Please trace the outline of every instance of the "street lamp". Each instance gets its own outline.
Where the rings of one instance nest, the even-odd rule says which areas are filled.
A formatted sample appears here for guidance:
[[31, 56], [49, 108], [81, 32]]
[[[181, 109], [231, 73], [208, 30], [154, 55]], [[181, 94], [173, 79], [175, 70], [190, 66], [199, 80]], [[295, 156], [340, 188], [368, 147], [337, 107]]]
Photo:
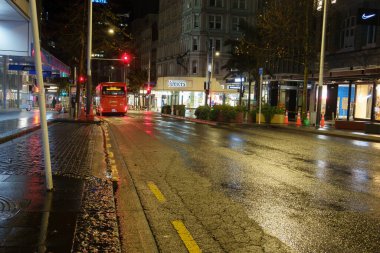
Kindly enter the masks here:
[[[316, 123], [316, 128], [319, 128], [319, 123], [321, 116], [321, 106], [322, 98], [321, 98], [323, 86], [324, 72], [323, 74], [324, 69], [325, 47], [326, 32], [327, 18], [327, 0], [319, 0], [319, 6], [322, 7], [323, 5], [323, 16], [322, 23], [321, 42], [320, 61], [319, 72], [319, 76], [317, 93], [316, 98], [317, 96], [316, 110], [317, 108]], [[338, 1], [336, 0], [328, 0], [333, 4], [334, 4]]]
[[219, 51], [215, 51], [215, 47], [211, 47], [211, 52], [208, 52], [207, 57], [207, 70], [206, 74], [207, 80], [205, 83], [205, 105], [207, 105], [208, 98], [209, 94], [210, 96], [209, 106], [211, 107], [211, 96], [210, 92], [211, 88], [211, 81], [213, 77], [214, 67], [214, 55], [219, 57], [220, 53]]

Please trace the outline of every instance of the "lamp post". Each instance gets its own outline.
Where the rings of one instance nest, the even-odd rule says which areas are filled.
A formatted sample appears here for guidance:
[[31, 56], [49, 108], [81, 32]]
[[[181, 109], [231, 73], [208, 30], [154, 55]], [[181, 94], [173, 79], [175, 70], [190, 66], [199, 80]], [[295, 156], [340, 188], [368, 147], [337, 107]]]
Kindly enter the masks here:
[[[317, 97], [316, 108], [317, 109], [316, 116], [316, 128], [320, 128], [321, 110], [322, 95], [323, 85], [324, 73], [325, 51], [326, 28], [327, 22], [327, 0], [321, 0], [323, 8], [322, 28], [321, 35], [321, 46], [320, 57], [319, 76], [318, 85], [316, 97]], [[336, 3], [336, 0], [328, 0], [332, 3]]]
[[93, 114], [91, 110], [92, 97], [91, 95], [92, 83], [91, 62], [92, 52], [92, 1], [94, 0], [88, 0], [88, 27], [87, 48], [87, 78], [86, 97], [87, 97], [86, 104], [86, 116], [92, 116]]
[[209, 106], [211, 107], [211, 96], [210, 92], [211, 88], [211, 81], [213, 77], [214, 65], [214, 53], [216, 57], [217, 56], [221, 55], [219, 51], [215, 51], [215, 47], [212, 46], [211, 49], [212, 50], [208, 52], [207, 57], [207, 69], [206, 76], [207, 80], [205, 83], [205, 105], [209, 104], [208, 103], [208, 98], [210, 94]]

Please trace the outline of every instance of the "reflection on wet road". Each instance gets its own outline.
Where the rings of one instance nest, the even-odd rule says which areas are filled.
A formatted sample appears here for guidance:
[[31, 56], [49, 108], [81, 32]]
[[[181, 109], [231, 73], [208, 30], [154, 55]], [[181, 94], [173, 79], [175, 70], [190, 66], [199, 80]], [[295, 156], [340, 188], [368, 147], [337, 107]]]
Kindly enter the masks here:
[[293, 133], [265, 128], [242, 131], [212, 127], [160, 117], [148, 113], [140, 116], [142, 124], [138, 126], [148, 134], [174, 147], [186, 162], [187, 168], [198, 173], [212, 182], [214, 188], [222, 191], [235, 201], [243, 204], [249, 216], [256, 221], [269, 233], [278, 238], [298, 252], [380, 252], [380, 144], [309, 134]]

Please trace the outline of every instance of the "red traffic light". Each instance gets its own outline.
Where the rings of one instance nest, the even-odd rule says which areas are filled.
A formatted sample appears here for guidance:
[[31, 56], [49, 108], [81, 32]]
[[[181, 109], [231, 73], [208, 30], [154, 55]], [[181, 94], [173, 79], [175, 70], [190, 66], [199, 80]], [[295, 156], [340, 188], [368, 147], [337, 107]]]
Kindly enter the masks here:
[[80, 82], [78, 83], [83, 83], [85, 81], [85, 77], [83, 76], [79, 76], [78, 81]]
[[123, 53], [121, 59], [122, 60], [124, 64], [128, 64], [130, 61], [130, 55], [126, 53]]

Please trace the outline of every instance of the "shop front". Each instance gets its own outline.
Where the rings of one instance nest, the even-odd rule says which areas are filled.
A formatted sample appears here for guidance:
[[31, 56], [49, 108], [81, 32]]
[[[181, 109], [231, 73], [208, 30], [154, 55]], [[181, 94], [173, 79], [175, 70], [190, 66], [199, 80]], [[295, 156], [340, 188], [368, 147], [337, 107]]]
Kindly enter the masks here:
[[325, 113], [327, 118], [336, 119], [338, 121], [338, 129], [340, 125], [348, 126], [350, 122], [354, 122], [350, 125], [360, 126], [360, 128], [364, 128], [364, 124], [370, 122], [380, 122], [380, 79], [376, 76], [372, 77], [366, 77], [360, 76], [351, 81], [346, 81], [350, 78], [344, 78], [345, 80], [340, 80], [328, 81], [327, 85], [324, 85], [323, 92], [326, 97], [325, 104], [322, 103], [322, 108], [327, 109], [321, 111]]
[[[206, 94], [205, 93], [204, 86], [205, 78], [199, 77], [160, 77], [157, 81], [157, 85], [152, 91], [156, 99], [156, 109], [158, 110], [165, 105], [185, 105], [187, 110], [193, 111], [200, 106], [205, 105]], [[218, 104], [224, 104], [237, 105], [239, 98], [239, 94], [235, 90], [225, 89], [216, 79], [212, 79], [210, 93], [207, 104], [211, 104], [211, 106]]]

